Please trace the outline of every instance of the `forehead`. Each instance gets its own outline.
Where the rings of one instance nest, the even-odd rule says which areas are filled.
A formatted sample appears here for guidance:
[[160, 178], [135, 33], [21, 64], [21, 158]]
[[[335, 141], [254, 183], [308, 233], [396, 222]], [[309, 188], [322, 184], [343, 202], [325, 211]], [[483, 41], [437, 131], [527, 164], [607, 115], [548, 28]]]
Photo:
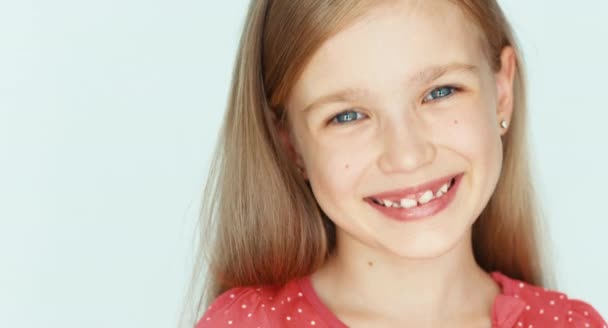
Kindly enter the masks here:
[[479, 30], [464, 14], [458, 6], [446, 0], [423, 0], [421, 1], [396, 1], [388, 5], [380, 5], [372, 9], [366, 15], [325, 41], [313, 56], [293, 88], [287, 105], [309, 102], [330, 91], [345, 88], [362, 88], [374, 92], [374, 89], [386, 91], [400, 86], [416, 77], [416, 73], [428, 67], [456, 63], [482, 65], [481, 36]]

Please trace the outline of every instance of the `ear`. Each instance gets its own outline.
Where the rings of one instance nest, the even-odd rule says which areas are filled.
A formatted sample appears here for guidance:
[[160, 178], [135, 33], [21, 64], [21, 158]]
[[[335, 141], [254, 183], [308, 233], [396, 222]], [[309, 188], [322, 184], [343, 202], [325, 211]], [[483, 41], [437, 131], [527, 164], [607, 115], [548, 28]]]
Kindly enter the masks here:
[[285, 150], [291, 162], [294, 163], [298, 171], [305, 180], [308, 180], [303, 160], [297, 149], [294, 145], [293, 138], [294, 140], [293, 134], [289, 131], [288, 127], [288, 123], [284, 122], [276, 122], [276, 129], [278, 134], [279, 140], [281, 144]]
[[[510, 46], [505, 46], [502, 51], [500, 56], [501, 64], [500, 72], [495, 73], [495, 77], [497, 90], [497, 117], [498, 121], [497, 124], [503, 120], [511, 122], [514, 103], [514, 94], [513, 89], [515, 72], [517, 67], [516, 56], [514, 49]], [[506, 133], [507, 129], [501, 129], [501, 136]]]

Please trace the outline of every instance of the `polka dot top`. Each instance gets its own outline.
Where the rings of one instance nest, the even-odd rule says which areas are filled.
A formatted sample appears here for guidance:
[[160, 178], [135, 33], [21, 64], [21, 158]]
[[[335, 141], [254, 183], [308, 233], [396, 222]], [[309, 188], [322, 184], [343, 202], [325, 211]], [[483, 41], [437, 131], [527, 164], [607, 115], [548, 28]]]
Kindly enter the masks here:
[[[314, 290], [308, 276], [291, 281], [282, 287], [271, 286], [235, 287], [221, 294], [209, 307], [196, 326], [196, 328], [248, 327], [258, 328], [287, 327], [348, 328], [322, 302]], [[492, 309], [492, 328], [523, 327], [530, 328], [539, 327], [608, 328], [607, 323], [591, 305], [580, 300], [569, 299], [565, 294], [529, 284], [508, 277], [499, 272], [492, 272], [491, 276], [500, 285], [502, 292], [495, 299]]]

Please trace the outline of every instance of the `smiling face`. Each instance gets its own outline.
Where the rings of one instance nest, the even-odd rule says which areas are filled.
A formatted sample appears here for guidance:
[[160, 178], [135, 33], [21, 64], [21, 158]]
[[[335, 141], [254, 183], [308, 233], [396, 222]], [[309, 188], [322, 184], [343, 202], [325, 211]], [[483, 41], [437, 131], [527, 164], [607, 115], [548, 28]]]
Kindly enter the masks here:
[[[501, 135], [507, 131], [498, 125], [501, 120], [510, 121], [514, 57], [503, 51], [503, 68], [495, 74], [490, 67], [481, 48], [481, 33], [456, 6], [447, 1], [398, 1], [396, 5], [377, 7], [364, 17], [328, 39], [314, 55], [293, 88], [285, 104], [288, 114], [289, 140], [297, 155], [294, 159], [304, 170], [320, 207], [336, 225], [340, 244], [357, 243], [405, 258], [425, 258], [437, 256], [452, 248], [465, 236], [493, 193], [500, 174], [502, 158]], [[422, 220], [401, 222], [389, 219], [369, 202], [370, 196], [390, 191], [418, 186], [431, 181], [463, 172], [462, 179], [451, 203], [443, 210]]]

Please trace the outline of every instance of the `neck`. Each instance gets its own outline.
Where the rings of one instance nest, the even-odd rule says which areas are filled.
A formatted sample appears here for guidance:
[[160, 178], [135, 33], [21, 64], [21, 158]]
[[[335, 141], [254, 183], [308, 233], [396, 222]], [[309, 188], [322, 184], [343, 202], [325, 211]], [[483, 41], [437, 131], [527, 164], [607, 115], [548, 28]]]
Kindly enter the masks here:
[[489, 315], [495, 297], [500, 291], [498, 286], [487, 273], [480, 268], [474, 259], [471, 240], [469, 232], [461, 241], [447, 252], [435, 258], [427, 259], [406, 259], [366, 246], [342, 233], [338, 233], [336, 251], [324, 266], [311, 277], [320, 297], [336, 312], [364, 313], [385, 318], [407, 318], [407, 320], [425, 320], [442, 321], [471, 316], [475, 313], [484, 313]]

